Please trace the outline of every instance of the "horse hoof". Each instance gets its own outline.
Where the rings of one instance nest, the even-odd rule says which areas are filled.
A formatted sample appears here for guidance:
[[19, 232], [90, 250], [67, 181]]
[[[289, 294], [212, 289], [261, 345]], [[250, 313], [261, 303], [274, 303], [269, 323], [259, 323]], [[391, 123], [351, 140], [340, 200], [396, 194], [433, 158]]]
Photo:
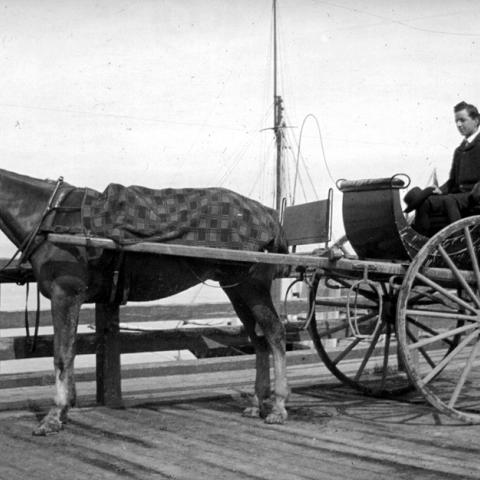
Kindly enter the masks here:
[[252, 418], [256, 418], [260, 417], [260, 409], [257, 407], [249, 407], [243, 410], [242, 416]]
[[41, 422], [32, 432], [32, 436], [45, 436], [59, 433], [62, 430], [63, 426], [62, 422], [58, 421], [49, 420], [48, 422]]
[[284, 424], [287, 418], [287, 414], [286, 413], [272, 412], [271, 413], [267, 415], [265, 419], [265, 423], [270, 424]]

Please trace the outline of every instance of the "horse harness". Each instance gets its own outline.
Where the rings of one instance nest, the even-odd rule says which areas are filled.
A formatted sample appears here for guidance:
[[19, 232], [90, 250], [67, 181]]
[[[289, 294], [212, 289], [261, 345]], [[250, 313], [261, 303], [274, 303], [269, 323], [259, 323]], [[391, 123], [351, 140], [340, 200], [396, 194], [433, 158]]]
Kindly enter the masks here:
[[[63, 177], [59, 177], [45, 209], [37, 225], [27, 237], [14, 256], [8, 263], [8, 267], [21, 250], [21, 255], [18, 262], [20, 266], [29, 260], [38, 247], [46, 241], [49, 233], [59, 233], [80, 234], [89, 235], [83, 225], [82, 217], [82, 213], [86, 197], [88, 192], [87, 188], [77, 188], [63, 183]], [[117, 297], [119, 282], [122, 272], [123, 274], [125, 256], [123, 250], [119, 249], [116, 256], [112, 276], [111, 288], [109, 296], [109, 302], [114, 303]], [[127, 291], [126, 287], [120, 302], [125, 303]], [[92, 253], [91, 258], [96, 257]]]

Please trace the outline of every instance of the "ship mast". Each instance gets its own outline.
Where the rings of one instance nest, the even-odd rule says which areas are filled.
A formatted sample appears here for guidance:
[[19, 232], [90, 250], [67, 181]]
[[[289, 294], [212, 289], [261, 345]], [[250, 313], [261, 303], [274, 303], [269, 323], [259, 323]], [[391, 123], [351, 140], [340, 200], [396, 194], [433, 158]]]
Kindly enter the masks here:
[[282, 128], [284, 127], [283, 112], [283, 102], [282, 97], [278, 95], [277, 88], [277, 4], [277, 0], [273, 0], [273, 78], [274, 116], [274, 130], [276, 145], [276, 172], [275, 195], [275, 209], [280, 212], [282, 200], [284, 195], [283, 188], [283, 133]]

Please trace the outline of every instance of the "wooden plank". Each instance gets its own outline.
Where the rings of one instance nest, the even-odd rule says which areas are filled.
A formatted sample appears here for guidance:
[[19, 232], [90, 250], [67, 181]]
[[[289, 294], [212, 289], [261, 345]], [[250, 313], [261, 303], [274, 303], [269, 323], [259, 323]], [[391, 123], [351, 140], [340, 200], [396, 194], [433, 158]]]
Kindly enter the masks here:
[[[181, 332], [159, 330], [157, 331], [133, 332], [120, 332], [119, 336], [121, 353], [130, 353], [156, 351], [163, 351], [189, 349], [196, 351], [195, 347], [195, 343], [198, 336], [193, 334], [191, 335]], [[37, 339], [37, 345], [35, 351], [31, 352], [30, 343], [25, 337], [12, 337], [0, 338], [0, 360], [7, 360], [28, 358], [49, 357], [53, 356], [53, 335], [40, 335]], [[93, 354], [97, 352], [97, 335], [94, 333], [77, 334], [77, 346], [76, 350], [78, 355]]]
[[[289, 418], [285, 425], [266, 425], [261, 420], [240, 416], [252, 391], [253, 372], [230, 372], [180, 377], [164, 382], [151, 379], [130, 392], [132, 402], [125, 411], [100, 408], [72, 408], [66, 429], [58, 435], [33, 439], [30, 432], [38, 420], [38, 413], [31, 410], [4, 412], [0, 415], [0, 476], [11, 479], [67, 478], [72, 480], [129, 478], [144, 479], [160, 478], [229, 480], [264, 479], [280, 480], [303, 479], [329, 480], [334, 479], [376, 480], [427, 479], [473, 480], [480, 478], [478, 433], [474, 427], [465, 427], [433, 414], [431, 410], [416, 402], [369, 398], [331, 382], [330, 377], [319, 375], [320, 365], [310, 371], [303, 367], [288, 370], [294, 388], [288, 402]], [[83, 389], [79, 387], [81, 402]]]
[[[151, 363], [129, 364], [122, 366], [122, 379], [129, 379], [147, 377], [160, 377], [176, 375], [189, 375], [216, 372], [224, 372], [249, 369], [255, 368], [255, 355], [250, 354], [225, 357], [218, 357], [177, 361], [170, 361]], [[31, 387], [45, 385], [54, 385], [55, 379], [53, 368], [47, 371], [7, 374], [0, 375], [0, 389]], [[310, 350], [287, 351], [287, 362], [289, 366], [310, 364], [320, 362], [317, 352]], [[75, 368], [75, 379], [79, 382], [93, 382], [96, 378], [95, 370], [91, 368]]]
[[95, 311], [95, 321], [96, 325], [95, 342], [96, 363], [97, 403], [115, 408], [122, 407], [121, 376], [120, 356], [121, 348], [121, 343], [119, 329], [119, 304], [101, 304], [97, 303]]
[[356, 308], [363, 309], [375, 308], [378, 305], [374, 302], [363, 299], [363, 297], [361, 301], [354, 299], [354, 294], [350, 299], [345, 295], [335, 297], [316, 297], [315, 304], [318, 306], [330, 307], [338, 309], [339, 308], [346, 308], [348, 301], [351, 307], [354, 302]]
[[[237, 347], [250, 344], [248, 337], [244, 331], [243, 327], [181, 327], [177, 329], [143, 330], [138, 331], [132, 330], [123, 330], [114, 336], [118, 340], [120, 353], [130, 353], [181, 350], [190, 350], [196, 357], [204, 357], [208, 355], [208, 346], [205, 341], [205, 337], [223, 345]], [[53, 356], [53, 335], [38, 335], [35, 351], [31, 351], [31, 342], [25, 337], [6, 337], [0, 338], [0, 361], [17, 359], [46, 357]], [[103, 341], [94, 333], [83, 333], [77, 334], [76, 353], [81, 355], [99, 352], [98, 342]], [[296, 322], [293, 327], [287, 326], [287, 340], [289, 344], [300, 341], [302, 337]], [[106, 328], [103, 324], [97, 326], [97, 330], [101, 332]], [[107, 334], [111, 334], [111, 330], [106, 330]]]

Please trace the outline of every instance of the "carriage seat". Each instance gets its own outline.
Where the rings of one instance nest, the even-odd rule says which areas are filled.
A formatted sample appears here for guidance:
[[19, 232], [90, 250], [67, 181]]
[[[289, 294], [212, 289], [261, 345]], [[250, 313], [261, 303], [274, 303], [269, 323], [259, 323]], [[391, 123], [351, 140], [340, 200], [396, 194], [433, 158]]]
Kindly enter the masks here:
[[337, 186], [341, 192], [360, 192], [384, 190], [400, 189], [405, 187], [405, 183], [403, 179], [399, 177], [392, 177], [390, 178], [378, 178], [370, 179], [348, 180], [343, 179], [337, 181]]
[[[403, 174], [398, 174], [390, 178], [351, 180], [337, 180], [337, 186], [343, 194], [342, 211], [346, 236], [358, 257], [362, 259], [374, 259], [400, 261], [413, 259], [428, 238], [414, 230], [405, 216], [400, 198], [400, 190], [409, 186], [402, 178]], [[440, 216], [433, 219], [432, 234], [447, 225], [448, 221], [446, 217]], [[468, 216], [480, 213], [480, 205], [468, 213]]]
[[401, 174], [388, 178], [381, 178], [350, 180], [337, 180], [337, 186], [343, 194], [342, 213], [346, 236], [358, 257], [362, 259], [377, 259], [400, 260], [408, 259], [409, 255], [404, 243], [401, 232], [408, 226], [402, 210], [400, 199], [400, 189], [405, 188], [406, 184]]

